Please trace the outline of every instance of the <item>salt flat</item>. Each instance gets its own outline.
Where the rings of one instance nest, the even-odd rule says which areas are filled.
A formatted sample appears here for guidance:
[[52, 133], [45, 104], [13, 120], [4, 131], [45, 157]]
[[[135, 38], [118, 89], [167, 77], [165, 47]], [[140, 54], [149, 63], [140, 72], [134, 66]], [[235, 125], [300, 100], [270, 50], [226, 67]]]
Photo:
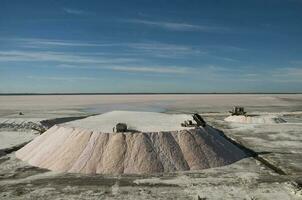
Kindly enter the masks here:
[[49, 115], [53, 116], [66, 114], [75, 115], [87, 110], [95, 113], [106, 112], [113, 110], [140, 110], [151, 111], [190, 112], [227, 112], [233, 105], [241, 105], [251, 109], [253, 111], [269, 112], [276, 111], [295, 111], [301, 109], [302, 94], [241, 94], [216, 94], [176, 95], [170, 94], [172, 95], [34, 95], [0, 96], [0, 112], [1, 116], [9, 116], [16, 117], [16, 114], [22, 111], [27, 115], [44, 116]]
[[[302, 95], [278, 95], [264, 94], [258, 95], [251, 95], [120, 95], [112, 96], [108, 95], [74, 96], [0, 96], [0, 115], [8, 119], [39, 117], [49, 118], [67, 116], [76, 116], [86, 114], [101, 113], [113, 110], [120, 110], [161, 111], [171, 113], [186, 113], [199, 112], [210, 125], [223, 131], [226, 135], [242, 145], [258, 153], [258, 156], [268, 162], [270, 166], [255, 158], [247, 158], [227, 166], [191, 172], [171, 173], [165, 173], [151, 176], [139, 175], [125, 175], [115, 176], [54, 173], [38, 168], [33, 167], [15, 157], [13, 153], [0, 157], [0, 199], [52, 199], [57, 198], [74, 199], [80, 197], [84, 199], [169, 199], [197, 199], [197, 197], [211, 199], [301, 199], [301, 189], [302, 179], [301, 174], [302, 152], [301, 148], [302, 138], [301, 128], [302, 118]], [[247, 112], [259, 115], [280, 115], [288, 123], [272, 124], [232, 124], [223, 120], [228, 116], [228, 112], [234, 104], [245, 106]], [[20, 111], [24, 112], [24, 116], [17, 116]]]
[[11, 131], [1, 131], [0, 134], [0, 152], [1, 150], [1, 149], [5, 149], [10, 148], [21, 143], [28, 142], [30, 141], [37, 136], [34, 132], [29, 132]]
[[224, 119], [225, 121], [230, 122], [237, 123], [254, 124], [272, 124], [281, 123], [285, 123], [286, 121], [280, 117], [275, 115], [269, 115], [261, 114], [263, 115], [255, 116], [242, 116], [244, 115], [237, 116], [229, 116]]

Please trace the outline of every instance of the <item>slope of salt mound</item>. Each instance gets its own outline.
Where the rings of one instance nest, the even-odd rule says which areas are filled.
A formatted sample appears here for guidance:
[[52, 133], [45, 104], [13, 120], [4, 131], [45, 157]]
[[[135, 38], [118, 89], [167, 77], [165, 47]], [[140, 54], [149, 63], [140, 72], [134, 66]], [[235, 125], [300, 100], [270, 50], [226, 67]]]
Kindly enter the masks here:
[[230, 116], [224, 119], [225, 121], [230, 122], [241, 123], [258, 124], [270, 124], [283, 123], [287, 122], [285, 120], [277, 116], [272, 115], [268, 115], [266, 116]]
[[96, 130], [104, 132], [113, 132], [113, 128], [116, 124], [120, 122], [122, 123], [126, 123], [129, 129], [143, 132], [162, 131], [171, 131], [189, 129], [191, 128], [182, 127], [180, 124], [186, 120], [193, 120], [192, 115], [180, 114], [168, 114], [152, 112], [146, 112], [124, 111], [113, 111], [104, 114], [93, 116], [80, 120], [73, 121], [65, 124], [66, 126], [86, 129], [92, 130]]
[[[184, 130], [174, 130], [179, 127], [176, 123], [185, 116], [179, 114], [179, 116], [155, 113], [144, 113], [132, 112], [127, 115], [123, 112], [113, 112], [87, 119], [83, 119], [73, 123], [68, 123], [54, 126], [21, 149], [15, 153], [19, 159], [26, 161], [31, 165], [56, 171], [67, 172], [87, 173], [92, 174], [96, 173], [107, 174], [144, 174], [191, 170], [198, 170], [230, 164], [247, 156], [243, 151], [223, 137], [219, 131], [209, 126]], [[137, 132], [115, 133], [107, 131], [105, 126], [104, 131], [98, 131], [102, 129], [102, 125], [107, 123], [116, 124], [108, 119], [114, 113], [112, 120], [116, 120], [117, 113], [127, 117], [127, 123], [133, 122], [137, 129], [147, 130], [149, 132]], [[156, 122], [160, 122], [162, 120], [166, 120], [172, 123], [168, 126], [163, 123], [159, 126]], [[132, 121], [138, 114], [141, 118], [138, 125]], [[172, 129], [172, 131], [160, 131], [161, 125], [165, 129]], [[97, 119], [104, 120], [104, 115], [107, 120], [97, 124]], [[120, 116], [119, 120], [126, 120]], [[95, 125], [92, 130], [90, 125]], [[150, 124], [154, 124], [153, 130]], [[89, 130], [84, 128], [89, 126]], [[145, 124], [148, 128], [143, 127]]]

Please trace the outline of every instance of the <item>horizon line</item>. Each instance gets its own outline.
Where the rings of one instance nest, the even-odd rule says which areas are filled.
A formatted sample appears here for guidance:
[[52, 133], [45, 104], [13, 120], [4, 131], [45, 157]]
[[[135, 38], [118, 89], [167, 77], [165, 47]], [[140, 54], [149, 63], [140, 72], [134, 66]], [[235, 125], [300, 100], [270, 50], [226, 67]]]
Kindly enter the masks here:
[[0, 96], [16, 96], [29, 95], [27, 96], [36, 95], [179, 95], [177, 94], [184, 95], [190, 95], [209, 94], [214, 94], [212, 95], [219, 94], [217, 95], [222, 94], [302, 94], [302, 92], [188, 92], [190, 93], [186, 92], [138, 92], [122, 93], [124, 92], [116, 93], [108, 93], [110, 92], [104, 93], [87, 93], [83, 92], [85, 93], [0, 93]]

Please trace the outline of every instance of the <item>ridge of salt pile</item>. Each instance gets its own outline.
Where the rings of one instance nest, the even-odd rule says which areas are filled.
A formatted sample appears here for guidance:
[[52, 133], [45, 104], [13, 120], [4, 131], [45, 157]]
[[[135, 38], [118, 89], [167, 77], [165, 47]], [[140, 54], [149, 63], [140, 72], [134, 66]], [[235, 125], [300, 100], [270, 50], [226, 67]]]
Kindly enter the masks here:
[[[159, 113], [143, 112], [115, 111], [59, 125], [54, 126], [21, 149], [16, 152], [17, 158], [25, 161], [34, 166], [62, 172], [70, 172], [94, 174], [94, 173], [107, 174], [143, 174], [205, 169], [230, 164], [248, 156], [243, 151], [229, 141], [217, 130], [208, 125], [198, 128], [189, 128], [181, 127], [180, 124], [183, 120], [192, 119], [191, 115], [171, 115]], [[121, 122], [125, 123], [139, 132], [132, 132], [116, 133], [112, 132], [112, 128], [117, 122]]]
[[253, 124], [270, 124], [285, 123], [286, 121], [280, 117], [278, 116], [272, 115], [254, 116], [250, 116], [238, 115], [240, 116], [233, 115], [235, 116], [230, 116], [224, 119], [225, 121], [230, 122], [238, 123]]

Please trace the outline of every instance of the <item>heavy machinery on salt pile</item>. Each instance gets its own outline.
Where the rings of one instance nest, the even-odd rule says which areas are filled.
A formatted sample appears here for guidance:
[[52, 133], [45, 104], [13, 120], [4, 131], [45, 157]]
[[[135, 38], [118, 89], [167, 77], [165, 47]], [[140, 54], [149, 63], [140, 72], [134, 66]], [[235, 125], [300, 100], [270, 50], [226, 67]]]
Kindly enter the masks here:
[[247, 113], [244, 111], [244, 107], [238, 106], [234, 106], [232, 110], [230, 111], [229, 111], [233, 117], [235, 114], [235, 116], [244, 115]]
[[198, 127], [200, 126], [205, 127], [206, 123], [204, 120], [199, 114], [196, 113], [192, 115], [193, 118], [196, 123], [195, 124], [191, 121], [193, 120], [187, 120], [182, 123], [181, 124], [182, 127]]
[[113, 128], [113, 132], [119, 133], [120, 132], [127, 132], [128, 128], [127, 129], [127, 124], [123, 123], [118, 123], [117, 122], [116, 127]]
[[206, 123], [204, 120], [199, 114], [195, 113], [194, 115], [193, 113], [193, 118], [196, 122], [198, 127], [199, 126], [205, 127]]

